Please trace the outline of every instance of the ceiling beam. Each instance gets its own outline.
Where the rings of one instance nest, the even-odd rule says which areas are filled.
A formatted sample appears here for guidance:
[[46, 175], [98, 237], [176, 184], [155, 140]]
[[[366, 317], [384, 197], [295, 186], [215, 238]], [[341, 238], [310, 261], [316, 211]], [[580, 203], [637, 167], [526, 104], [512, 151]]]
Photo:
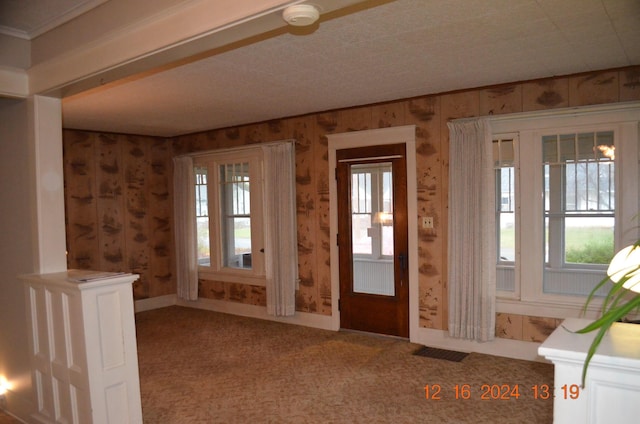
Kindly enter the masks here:
[[[219, 0], [215, 2], [203, 0], [185, 2], [108, 34], [50, 59], [34, 65], [28, 72], [30, 93], [59, 97], [64, 97], [104, 86], [126, 78], [140, 78], [147, 74], [178, 65], [215, 53], [221, 49], [256, 41], [273, 35], [288, 28], [281, 15], [283, 8], [302, 1], [262, 0]], [[363, 0], [320, 0], [314, 2], [324, 14], [363, 2]]]

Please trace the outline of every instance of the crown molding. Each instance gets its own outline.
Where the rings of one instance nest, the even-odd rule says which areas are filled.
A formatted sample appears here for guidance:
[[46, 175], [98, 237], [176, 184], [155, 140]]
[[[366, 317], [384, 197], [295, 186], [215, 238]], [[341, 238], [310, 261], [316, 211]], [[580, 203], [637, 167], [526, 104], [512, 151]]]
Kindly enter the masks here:
[[32, 39], [26, 31], [3, 25], [0, 25], [0, 34], [22, 39], [30, 41]]
[[0, 25], [0, 34], [3, 34], [27, 40], [31, 40], [75, 18], [100, 5], [108, 1], [109, 0], [88, 0], [78, 4], [77, 4], [58, 14], [37, 24], [35, 27], [24, 30], [3, 25]]

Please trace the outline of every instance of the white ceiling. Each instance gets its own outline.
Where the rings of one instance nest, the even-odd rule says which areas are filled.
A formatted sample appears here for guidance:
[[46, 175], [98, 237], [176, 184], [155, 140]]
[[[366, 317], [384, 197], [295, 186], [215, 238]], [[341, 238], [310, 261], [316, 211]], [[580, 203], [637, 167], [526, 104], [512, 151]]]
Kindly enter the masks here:
[[[303, 36], [286, 33], [175, 68], [64, 99], [63, 104], [64, 127], [69, 128], [169, 136], [326, 110], [474, 87], [640, 64], [640, 0], [397, 0], [355, 13], [322, 21], [315, 32]], [[61, 3], [89, 3], [84, 1], [57, 0]], [[27, 31], [38, 24], [28, 23], [21, 28]], [[22, 0], [14, 3], [45, 3]], [[0, 24], [8, 26], [5, 18]]]

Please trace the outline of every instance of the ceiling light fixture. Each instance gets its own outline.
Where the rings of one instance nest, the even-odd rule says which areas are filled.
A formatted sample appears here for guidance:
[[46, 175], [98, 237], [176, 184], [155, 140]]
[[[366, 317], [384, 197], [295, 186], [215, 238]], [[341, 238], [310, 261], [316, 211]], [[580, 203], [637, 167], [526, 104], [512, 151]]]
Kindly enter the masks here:
[[320, 12], [314, 5], [301, 4], [297, 5], [293, 5], [285, 8], [282, 15], [284, 20], [290, 25], [295, 26], [309, 26], [316, 22], [319, 18]]

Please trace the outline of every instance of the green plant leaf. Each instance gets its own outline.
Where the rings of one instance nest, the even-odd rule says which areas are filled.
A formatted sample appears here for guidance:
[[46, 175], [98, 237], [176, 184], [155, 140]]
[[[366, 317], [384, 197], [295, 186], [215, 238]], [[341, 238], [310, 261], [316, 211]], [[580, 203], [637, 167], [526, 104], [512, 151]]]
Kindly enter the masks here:
[[592, 289], [592, 290], [589, 294], [586, 300], [585, 304], [583, 308], [583, 314], [586, 313], [588, 305], [590, 304], [594, 297], [597, 291], [610, 281], [609, 277], [608, 276], [604, 278]]
[[581, 378], [581, 388], [585, 387], [586, 378], [587, 370], [589, 364], [594, 355], [596, 350], [607, 331], [609, 327], [601, 327], [600, 330], [594, 339], [589, 349], [583, 366]]
[[632, 310], [640, 306], [640, 296], [636, 296], [623, 305], [621, 305], [617, 308], [611, 310], [604, 314], [598, 319], [594, 321], [585, 327], [574, 332], [581, 334], [591, 332], [604, 326], [608, 329], [612, 323], [627, 315]]

